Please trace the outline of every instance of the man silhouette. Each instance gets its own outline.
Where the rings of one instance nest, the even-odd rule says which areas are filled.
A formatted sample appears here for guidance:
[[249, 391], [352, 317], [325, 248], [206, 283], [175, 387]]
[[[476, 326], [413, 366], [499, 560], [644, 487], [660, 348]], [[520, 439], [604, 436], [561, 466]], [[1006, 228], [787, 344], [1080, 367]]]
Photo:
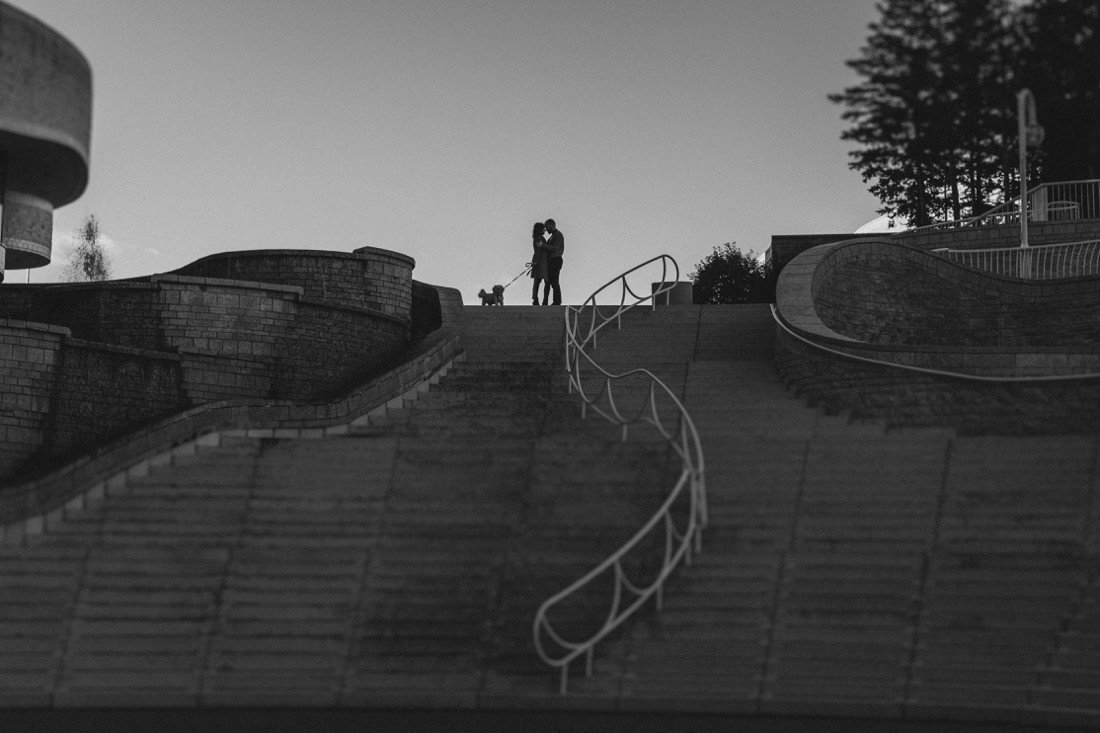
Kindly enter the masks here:
[[553, 305], [561, 305], [562, 301], [559, 280], [559, 275], [563, 265], [564, 239], [562, 232], [557, 228], [554, 219], [548, 219], [544, 224], [546, 231], [550, 236], [547, 242], [548, 248], [548, 269], [547, 288], [553, 290]]

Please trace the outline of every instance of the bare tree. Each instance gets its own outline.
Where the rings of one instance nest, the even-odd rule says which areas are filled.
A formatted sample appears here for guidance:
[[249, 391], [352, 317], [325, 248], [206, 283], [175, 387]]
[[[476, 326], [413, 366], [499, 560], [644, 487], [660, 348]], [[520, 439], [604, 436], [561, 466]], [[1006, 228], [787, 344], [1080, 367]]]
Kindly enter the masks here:
[[99, 223], [94, 215], [89, 215], [82, 224], [72, 248], [72, 257], [66, 269], [67, 280], [75, 282], [102, 281], [110, 278], [110, 262], [100, 235]]

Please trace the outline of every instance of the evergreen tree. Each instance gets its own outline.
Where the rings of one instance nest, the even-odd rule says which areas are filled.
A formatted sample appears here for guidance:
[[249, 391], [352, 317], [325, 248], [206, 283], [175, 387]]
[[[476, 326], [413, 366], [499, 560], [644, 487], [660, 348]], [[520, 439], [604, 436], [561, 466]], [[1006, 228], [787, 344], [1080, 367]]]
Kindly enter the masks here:
[[847, 62], [864, 80], [829, 99], [847, 107], [841, 118], [853, 123], [841, 136], [862, 146], [851, 153], [851, 167], [859, 171], [883, 206], [879, 213], [906, 220], [913, 227], [981, 211], [1001, 187], [1007, 115], [1014, 103], [1010, 88], [1013, 41], [1008, 0], [886, 0], [877, 6], [882, 18], [869, 26], [870, 34], [859, 58]]

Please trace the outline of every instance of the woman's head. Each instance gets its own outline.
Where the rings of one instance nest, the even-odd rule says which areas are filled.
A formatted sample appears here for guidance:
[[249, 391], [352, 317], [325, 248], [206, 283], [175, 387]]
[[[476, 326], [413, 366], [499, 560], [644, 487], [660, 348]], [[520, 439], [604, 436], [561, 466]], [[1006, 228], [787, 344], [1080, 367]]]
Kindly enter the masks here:
[[541, 222], [536, 222], [533, 226], [533, 230], [532, 234], [533, 238], [536, 237], [540, 237], [544, 234], [545, 230], [545, 225]]

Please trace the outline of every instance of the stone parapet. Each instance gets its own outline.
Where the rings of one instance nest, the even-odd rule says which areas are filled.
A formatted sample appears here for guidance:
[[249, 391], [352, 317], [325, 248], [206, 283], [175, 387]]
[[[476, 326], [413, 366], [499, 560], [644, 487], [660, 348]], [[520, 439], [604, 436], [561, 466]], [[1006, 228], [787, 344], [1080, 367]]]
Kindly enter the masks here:
[[[0, 476], [43, 469], [42, 461], [67, 458], [125, 430], [191, 406], [226, 400], [315, 399], [331, 397], [393, 365], [410, 346], [412, 279], [404, 317], [366, 306], [363, 297], [348, 305], [333, 297], [313, 298], [302, 285], [174, 274], [138, 280], [22, 287], [0, 302], [5, 311], [25, 313], [40, 324], [32, 328], [35, 340], [48, 333], [55, 362], [66, 366], [58, 372], [21, 366], [19, 373], [41, 409], [36, 418], [2, 409], [11, 432], [3, 455]], [[443, 323], [440, 295], [432, 286], [422, 286], [421, 337]], [[315, 263], [370, 265], [372, 260], [361, 255], [329, 257], [329, 253], [313, 253]], [[0, 332], [0, 346], [23, 344], [27, 335]], [[325, 293], [312, 286], [309, 293]]]
[[361, 248], [352, 253], [311, 250], [262, 250], [227, 252], [208, 256], [177, 270], [175, 274], [284, 284], [301, 287], [306, 297], [320, 301], [372, 310], [410, 322], [412, 307], [412, 271], [416, 262], [411, 258], [395, 252], [372, 248]]

